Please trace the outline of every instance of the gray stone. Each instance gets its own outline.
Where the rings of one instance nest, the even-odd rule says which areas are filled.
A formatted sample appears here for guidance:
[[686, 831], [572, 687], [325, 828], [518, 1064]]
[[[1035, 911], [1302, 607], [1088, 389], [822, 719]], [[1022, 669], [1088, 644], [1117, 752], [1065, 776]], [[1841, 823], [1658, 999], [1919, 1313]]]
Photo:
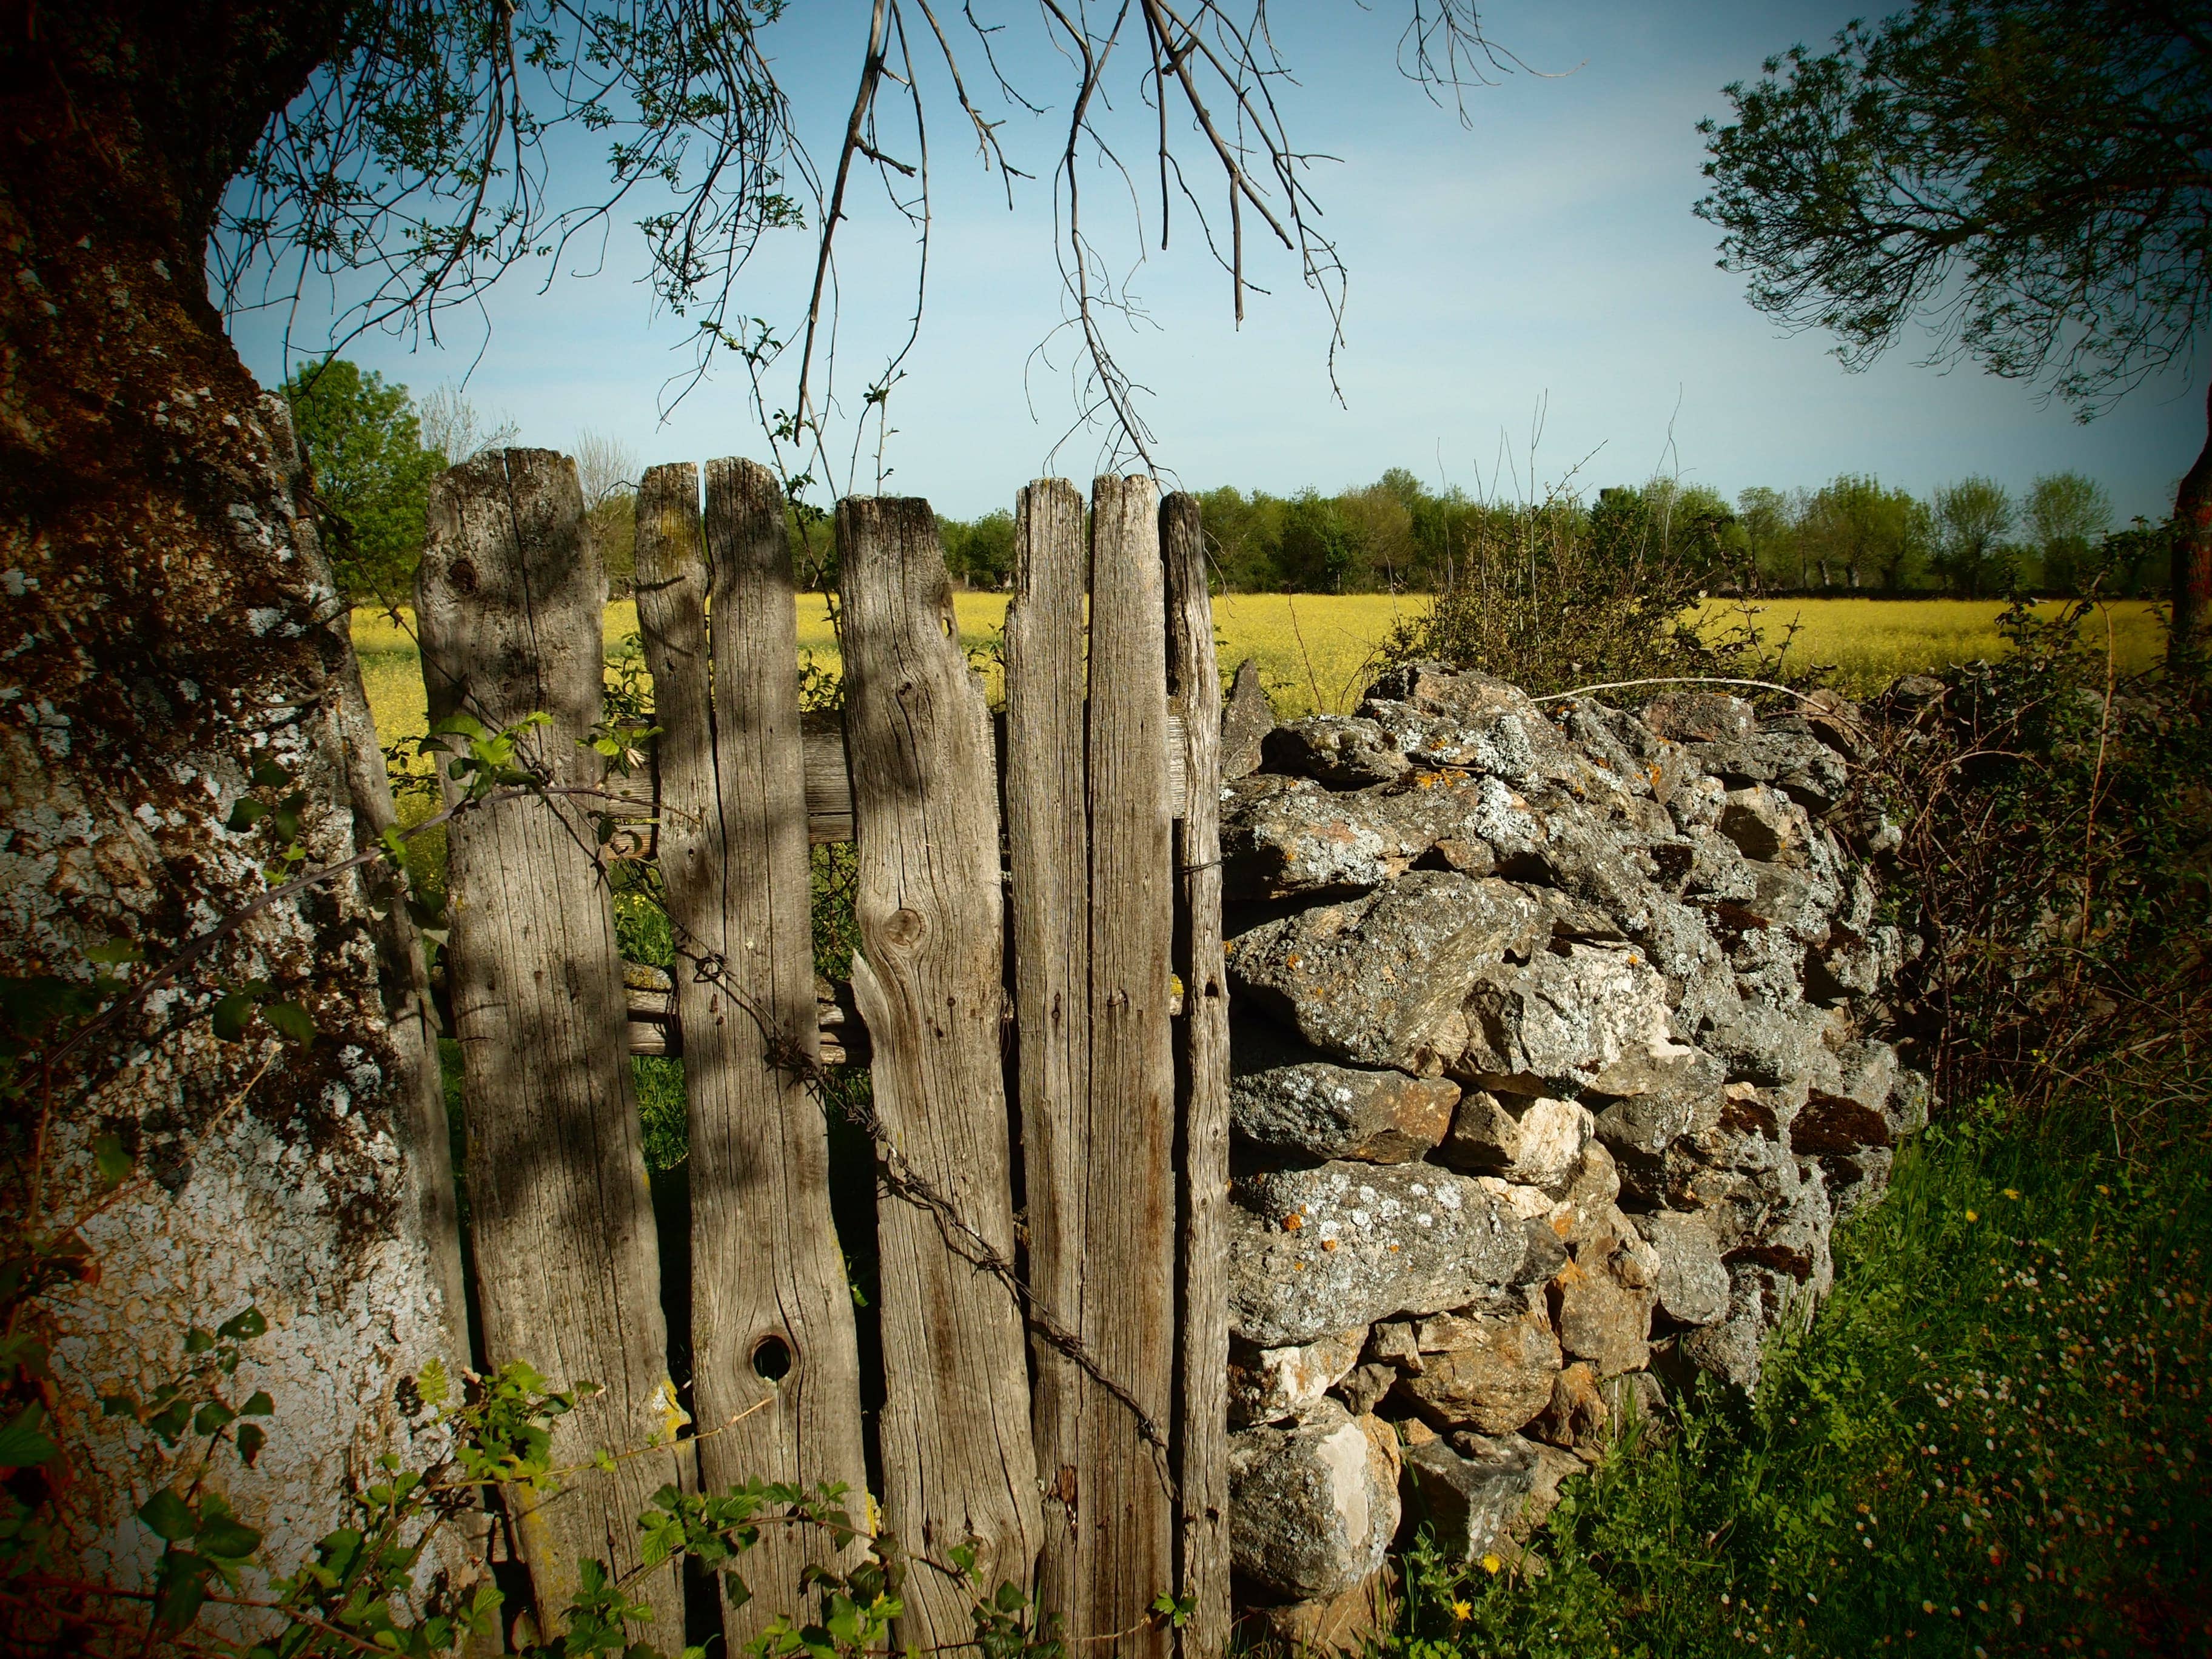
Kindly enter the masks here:
[[1222, 775], [1224, 781], [1241, 779], [1257, 770], [1261, 763], [1263, 740], [1275, 725], [1273, 712], [1261, 684], [1256, 662], [1249, 657], [1239, 665], [1224, 702], [1222, 715]]
[[1352, 1368], [1330, 1391], [1354, 1416], [1370, 1413], [1389, 1394], [1400, 1377], [1396, 1367], [1380, 1362], [1365, 1362]]
[[1759, 1382], [1764, 1344], [1768, 1334], [1784, 1321], [1808, 1312], [1812, 1300], [1790, 1277], [1747, 1260], [1729, 1263], [1730, 1301], [1727, 1316], [1714, 1325], [1690, 1332], [1681, 1339], [1680, 1352], [1695, 1367], [1747, 1392], [1755, 1391]]
[[1333, 1162], [1315, 1168], [1257, 1171], [1235, 1182], [1229, 1217], [1229, 1297], [1233, 1333], [1255, 1347], [1288, 1346], [1399, 1312], [1429, 1313], [1468, 1304], [1486, 1286], [1507, 1283], [1520, 1271], [1528, 1249], [1522, 1219], [1471, 1179], [1428, 1164], [1378, 1165]]
[[1671, 1039], [1663, 981], [1635, 952], [1574, 944], [1563, 954], [1545, 951], [1522, 966], [1500, 965], [1477, 980], [1466, 997], [1468, 1042], [1453, 1071], [1486, 1088], [1532, 1095], [1589, 1091], [1613, 1095], [1653, 1092], [1692, 1061], [1692, 1050]]
[[1803, 810], [1762, 783], [1727, 792], [1716, 826], [1750, 860], [1770, 860], [1791, 849], [1802, 847], [1806, 837]]
[[1400, 1392], [1427, 1419], [1438, 1425], [1498, 1434], [1518, 1429], [1543, 1411], [1552, 1397], [1553, 1380], [1562, 1364], [1559, 1345], [1540, 1302], [1524, 1292], [1500, 1291], [1449, 1313], [1420, 1321], [1415, 1328], [1422, 1369], [1402, 1381]]
[[1309, 1420], [1289, 1427], [1259, 1426], [1232, 1433], [1229, 1439], [1230, 1530], [1233, 1567], [1242, 1577], [1274, 1595], [1297, 1601], [1336, 1595], [1359, 1584], [1379, 1569], [1400, 1520], [1399, 1455], [1394, 1430], [1372, 1416], [1355, 1419], [1335, 1401], [1325, 1398], [1316, 1406]]
[[[1322, 1160], [1340, 1158], [1382, 1164], [1404, 1163], [1421, 1158], [1439, 1142], [1450, 1125], [1461, 1090], [1447, 1079], [1417, 1079], [1401, 1072], [1348, 1067], [1312, 1056], [1314, 1051], [1291, 1042], [1272, 1042], [1238, 1028], [1236, 1061], [1241, 1072], [1231, 1080], [1231, 1125], [1245, 1138], [1262, 1146], [1300, 1152]], [[1249, 1061], [1261, 1062], [1261, 1069], [1241, 1070]]]
[[1375, 720], [1358, 717], [1322, 714], [1310, 716], [1268, 732], [1263, 742], [1263, 763], [1271, 770], [1310, 778], [1340, 787], [1355, 788], [1390, 781], [1408, 769], [1407, 758]]
[[1808, 1156], [1849, 1154], [1863, 1148], [1893, 1148], [1908, 1132], [1909, 1110], [1894, 1109], [1891, 1103], [1899, 1092], [1899, 1070], [1894, 1049], [1886, 1043], [1863, 1039], [1846, 1043], [1837, 1055], [1834, 1074], [1809, 1087], [1806, 1103], [1790, 1123], [1790, 1140], [1794, 1152]]
[[1544, 1223], [1561, 1241], [1577, 1245], [1611, 1224], [1619, 1216], [1615, 1206], [1622, 1188], [1616, 1162], [1605, 1145], [1594, 1139], [1584, 1146], [1558, 1203], [1547, 1212]]
[[1313, 1045], [1336, 1058], [1434, 1076], [1465, 1047], [1463, 1001], [1468, 984], [1511, 949], [1527, 950], [1549, 927], [1545, 908], [1520, 889], [1496, 878], [1478, 880], [1448, 872], [1414, 870], [1373, 894], [1261, 923], [1228, 941], [1228, 967], [1237, 992], [1292, 1025]]
[[1735, 788], [1765, 783], [1782, 791], [1810, 812], [1823, 813], [1842, 799], [1849, 787], [1849, 769], [1842, 756], [1811, 733], [1777, 730], [1784, 722], [1778, 720], [1754, 732], [1735, 738], [1692, 745], [1692, 752], [1699, 764]]
[[1816, 1056], [1824, 1051], [1828, 1021], [1825, 1011], [1803, 1004], [1783, 1008], [1759, 1002], [1743, 1002], [1698, 1033], [1697, 1042], [1722, 1061], [1730, 1079], [1778, 1086], [1808, 1074], [1814, 1067]]
[[1304, 1345], [1262, 1349], [1232, 1343], [1229, 1365], [1229, 1420], [1232, 1428], [1277, 1421], [1307, 1413], [1356, 1364], [1368, 1339], [1368, 1327], [1361, 1326]]
[[1748, 702], [1729, 694], [1687, 689], [1672, 691], [1651, 700], [1641, 711], [1641, 723], [1656, 737], [1685, 744], [1730, 741], [1749, 737], [1758, 727], [1757, 712]]
[[1464, 1434], [1408, 1447], [1403, 1456], [1411, 1502], [1444, 1559], [1473, 1564], [1492, 1553], [1504, 1559], [1517, 1559], [1516, 1539], [1526, 1536], [1556, 1502], [1559, 1484], [1581, 1467], [1574, 1456], [1514, 1434], [1493, 1437]]
[[1438, 1153], [1443, 1161], [1469, 1172], [1500, 1175], [1511, 1182], [1535, 1187], [1556, 1197], [1563, 1194], [1593, 1133], [1591, 1113], [1579, 1103], [1549, 1097], [1504, 1095], [1476, 1090], [1461, 1100]]
[[1656, 1286], [1660, 1310], [1676, 1322], [1694, 1327], [1716, 1323], [1727, 1314], [1730, 1286], [1717, 1237], [1709, 1223], [1698, 1215], [1662, 1211], [1630, 1218], [1639, 1234], [1656, 1250], [1659, 1261]]
[[1335, 792], [1308, 779], [1260, 775], [1231, 789], [1221, 830], [1224, 890], [1232, 900], [1369, 890], [1402, 870], [1429, 845], [1427, 839], [1407, 840], [1393, 799], [1378, 791]]

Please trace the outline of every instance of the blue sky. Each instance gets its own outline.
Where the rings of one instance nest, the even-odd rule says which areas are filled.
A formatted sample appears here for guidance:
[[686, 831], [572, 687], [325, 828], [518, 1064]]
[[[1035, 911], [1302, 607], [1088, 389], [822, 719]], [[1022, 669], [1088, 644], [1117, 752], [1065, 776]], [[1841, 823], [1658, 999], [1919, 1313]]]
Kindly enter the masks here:
[[[1432, 482], [1512, 494], [1568, 477], [1592, 488], [1668, 471], [1722, 489], [1811, 484], [1853, 471], [1921, 492], [1973, 472], [2022, 489], [2037, 473], [2073, 468], [2104, 482], [2121, 516], [2161, 514], [2203, 438], [2205, 363], [2142, 386], [2094, 424], [1969, 366], [1931, 371], [1909, 340], [1865, 374], [1845, 374], [1820, 335], [1786, 336], [1744, 302], [1741, 281], [1714, 268], [1716, 233], [1689, 211], [1701, 188], [1698, 118], [1726, 112], [1720, 88], [1795, 41], [1822, 42], [1852, 11], [1820, 4], [1498, 4], [1483, 9], [1485, 28], [1535, 70], [1468, 93], [1466, 128], [1397, 73], [1405, 0], [1278, 0], [1273, 33], [1300, 83], [1280, 94], [1302, 146], [1334, 155], [1311, 180], [1350, 274], [1340, 406], [1328, 389], [1327, 317], [1285, 257], [1256, 252], [1246, 323], [1234, 327], [1228, 285], [1180, 202], [1164, 254], [1150, 201], [1137, 240], [1125, 188], [1100, 169], [1082, 175], [1106, 247], [1133, 269], [1148, 319], [1116, 335], [1116, 347], [1149, 398], [1158, 459], [1186, 487], [1340, 488], [1404, 465]], [[936, 222], [923, 335], [890, 401], [888, 493], [922, 495], [955, 517], [1010, 505], [1017, 486], [1045, 470], [1087, 478], [1098, 441], [1080, 434], [1052, 453], [1075, 413], [1067, 378], [1032, 355], [1061, 316], [1048, 184], [1067, 94], [1034, 8], [975, 3], [977, 16], [1006, 23], [1000, 54], [1048, 114], [1006, 108], [1005, 144], [1036, 181], [1016, 181], [1015, 210], [976, 164], [942, 85], [930, 128]], [[514, 271], [492, 292], [485, 317], [449, 316], [443, 345], [365, 336], [347, 354], [420, 392], [462, 377], [479, 409], [517, 420], [525, 442], [568, 449], [582, 428], [619, 438], [645, 463], [766, 450], [734, 360], [663, 416], [664, 386], [688, 363], [688, 325], [653, 314], [635, 233], [616, 234], [597, 275]], [[844, 388], [856, 392], [904, 333], [912, 282], [912, 234], [869, 192], [842, 233]], [[833, 156], [866, 25], [865, 5], [799, 6], [766, 37], [817, 158]], [[811, 244], [793, 234], [766, 245], [745, 280], [743, 309], [784, 321], [802, 310]], [[283, 338], [270, 318], [245, 318], [234, 331], [250, 366], [267, 382], [283, 373]], [[599, 163], [580, 146], [557, 155], [555, 188], [588, 189]], [[1125, 79], [1114, 120], [1143, 161], [1142, 114]], [[975, 40], [954, 37], [972, 90], [983, 77]], [[320, 343], [313, 313], [295, 324], [295, 347]]]

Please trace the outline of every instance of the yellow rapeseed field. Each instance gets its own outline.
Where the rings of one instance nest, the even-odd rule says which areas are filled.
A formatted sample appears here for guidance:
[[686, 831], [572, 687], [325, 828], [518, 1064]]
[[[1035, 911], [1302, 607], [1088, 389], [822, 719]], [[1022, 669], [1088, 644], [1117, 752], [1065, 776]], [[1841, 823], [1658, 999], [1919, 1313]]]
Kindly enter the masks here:
[[[1759, 602], [1754, 623], [1768, 645], [1779, 644], [1793, 623], [1798, 629], [1788, 649], [1790, 661], [1834, 665], [1839, 683], [1856, 694], [1869, 695], [1903, 673], [1937, 670], [1955, 663], [1999, 658], [2007, 648], [1995, 625], [2005, 605], [1996, 600], [1923, 599], [1782, 599]], [[2101, 648], [2109, 617], [2112, 653], [2123, 674], [2148, 667], [2164, 649], [2164, 632], [2148, 601], [2115, 601], [2087, 621], [2083, 637]], [[1733, 618], [1733, 607], [1715, 604], [1705, 607], [1707, 626], [1723, 626]], [[2056, 616], [2063, 607], [2049, 603], [2038, 608], [2044, 616]]]
[[[1428, 603], [1424, 596], [1224, 594], [1214, 599], [1216, 635], [1224, 673], [1251, 656], [1280, 717], [1349, 710], [1374, 670], [1383, 643], [1400, 623], [1418, 618]], [[1793, 659], [1834, 665], [1844, 686], [1863, 695], [1902, 673], [2002, 654], [2004, 646], [1993, 624], [2004, 606], [1994, 600], [1790, 599], [1765, 602], [1755, 624], [1773, 642], [1795, 622], [1799, 629], [1790, 651]], [[380, 613], [364, 610], [355, 614], [353, 634], [379, 729], [386, 744], [422, 736], [427, 726], [425, 698], [410, 617], [397, 626]], [[993, 699], [1001, 695], [995, 651], [1008, 601], [1005, 594], [970, 591], [955, 596], [961, 639], [982, 669]], [[2123, 673], [2147, 666], [2163, 647], [2163, 632], [2147, 602], [2118, 602], [2108, 606], [2114, 654]], [[836, 643], [823, 596], [808, 593], [797, 599], [799, 648], [821, 668], [834, 672], [840, 665]], [[611, 605], [604, 625], [611, 657], [633, 643], [638, 627], [633, 602]], [[1722, 625], [1729, 613], [1717, 604], [1706, 608], [1707, 625]], [[2093, 617], [2087, 631], [2093, 641], [2102, 641], [2103, 622]]]

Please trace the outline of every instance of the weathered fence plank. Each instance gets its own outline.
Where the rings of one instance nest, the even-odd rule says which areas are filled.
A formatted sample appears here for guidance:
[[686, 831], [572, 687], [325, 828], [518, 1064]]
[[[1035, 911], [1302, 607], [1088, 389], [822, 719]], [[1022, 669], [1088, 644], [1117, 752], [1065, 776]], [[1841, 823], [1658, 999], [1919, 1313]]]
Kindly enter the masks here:
[[1221, 690], [1197, 500], [1176, 492], [1161, 504], [1160, 532], [1166, 574], [1169, 679], [1179, 723], [1188, 798], [1176, 837], [1176, 972], [1186, 990], [1178, 1057], [1182, 1232], [1179, 1261], [1177, 1588], [1194, 1603], [1181, 1633], [1182, 1659], [1218, 1659], [1227, 1649], [1231, 1616], [1226, 1424], [1229, 1332], [1225, 1281], [1230, 1127], [1228, 1002], [1222, 939], [1220, 848]]
[[[1084, 1105], [1089, 1079], [1090, 896], [1085, 733], [1086, 555], [1082, 496], [1066, 480], [1038, 480], [1022, 490], [1018, 502], [1013, 597], [1006, 620], [1007, 719], [1006, 780], [1024, 1188], [1030, 1283], [1037, 1297], [1062, 1321], [1078, 1317], [1083, 1289]], [[1070, 1357], [1041, 1337], [1031, 1343], [1036, 1376], [1031, 1419], [1043, 1492], [1044, 1538], [1039, 1592], [1047, 1606], [1069, 1612], [1079, 1556], [1082, 1374]]]
[[[852, 795], [842, 717], [836, 711], [802, 711], [799, 732], [803, 748], [808, 835], [813, 845], [852, 842], [854, 837]], [[609, 792], [618, 818], [650, 819], [656, 814], [657, 798], [653, 780], [645, 775], [611, 781]], [[1184, 802], [1180, 715], [1169, 716], [1170, 795], [1175, 813], [1181, 817]]]
[[[884, 1133], [878, 1242], [886, 1392], [879, 1432], [887, 1520], [911, 1551], [936, 1559], [968, 1542], [987, 1586], [1029, 1583], [1041, 1533], [1022, 1322], [1011, 1287], [981, 1261], [1010, 1270], [1014, 1253], [1007, 1117], [1001, 1060], [1002, 924], [996, 793], [989, 716], [959, 647], [949, 582], [929, 507], [921, 501], [845, 500], [836, 517], [845, 603], [846, 726], [858, 836], [854, 994], [873, 1046], [873, 1098]], [[954, 1579], [918, 1561], [907, 1578], [901, 1642], [930, 1647], [972, 1638], [969, 1596]]]
[[[805, 1070], [818, 1057], [791, 568], [778, 482], [749, 460], [708, 462], [703, 544], [694, 467], [655, 467], [643, 479], [637, 507], [637, 603], [660, 732], [658, 854], [679, 955], [674, 991], [689, 1100], [693, 1385], [701, 1431], [701, 1480], [712, 1491], [753, 1478], [795, 1483], [844, 1482], [857, 1497], [866, 1486], [853, 1308], [829, 1200], [826, 1123]], [[733, 1649], [792, 1606], [804, 1565], [837, 1558], [826, 1534], [769, 1527], [743, 1565], [756, 1599], [722, 1615]]]
[[[1146, 477], [1096, 480], [1091, 514], [1090, 680], [1087, 723], [1091, 1037], [1082, 1130], [1081, 1286], [1078, 1333], [1099, 1368], [1133, 1399], [1117, 1399], [1091, 1376], [1080, 1378], [1075, 1563], [1066, 1603], [1071, 1635], [1078, 1639], [1131, 1630], [1175, 1579], [1173, 1480], [1164, 1433], [1173, 1417], [1176, 1200], [1171, 998], [1173, 920], [1164, 594], [1155, 485]], [[1164, 1627], [1123, 1636], [1119, 1653], [1165, 1653], [1172, 1643]]]
[[[629, 1450], [669, 1437], [675, 1419], [653, 1222], [623, 1031], [625, 1000], [609, 894], [593, 855], [592, 804], [553, 795], [477, 808], [453, 821], [447, 842], [452, 926], [447, 966], [464, 1064], [471, 1218], [486, 1352], [494, 1364], [524, 1359], [557, 1384], [597, 1382], [603, 1389], [554, 1425], [555, 1463], [587, 1466], [599, 1449]], [[431, 720], [464, 713], [496, 730], [539, 710], [553, 719], [530, 736], [531, 758], [559, 786], [592, 787], [600, 779], [599, 757], [578, 743], [601, 717], [605, 572], [586, 532], [574, 464], [550, 451], [508, 449], [447, 471], [432, 488], [416, 605]], [[544, 1631], [551, 1635], [576, 1588], [579, 1558], [606, 1559], [619, 1574], [640, 1569], [636, 1518], [660, 1486], [690, 1483], [687, 1458], [668, 1449], [568, 1477], [559, 1495], [534, 1501], [508, 1491]], [[654, 1607], [658, 1630], [681, 1630], [684, 1604], [674, 1571], [640, 1571], [629, 1591]]]

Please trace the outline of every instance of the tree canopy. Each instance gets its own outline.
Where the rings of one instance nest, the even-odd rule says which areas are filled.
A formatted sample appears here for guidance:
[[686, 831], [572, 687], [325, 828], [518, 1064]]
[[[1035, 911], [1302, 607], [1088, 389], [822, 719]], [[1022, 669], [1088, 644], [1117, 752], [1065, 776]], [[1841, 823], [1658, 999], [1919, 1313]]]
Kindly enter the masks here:
[[[1319, 222], [1311, 155], [1297, 143], [1278, 95], [1291, 72], [1270, 37], [1263, 0], [1148, 0], [1096, 12], [1047, 3], [1034, 22], [1066, 77], [1056, 88], [1034, 83], [1000, 24], [915, 0], [878, 0], [854, 11], [853, 101], [834, 157], [810, 154], [771, 50], [785, 0], [321, 0], [292, 28], [306, 79], [238, 155], [217, 157], [210, 276], [225, 309], [291, 306], [309, 285], [338, 295], [343, 312], [332, 347], [360, 330], [428, 328], [519, 264], [555, 271], [625, 219], [643, 234], [654, 299], [696, 326], [694, 364], [670, 384], [678, 396], [726, 351], [739, 360], [787, 486], [851, 484], [863, 466], [862, 430], [884, 416], [921, 326], [927, 294], [933, 167], [927, 117], [950, 109], [1014, 202], [1018, 181], [1047, 179], [1079, 426], [1103, 424], [1111, 453], [1150, 462], [1139, 390], [1117, 366], [1103, 319], [1136, 310], [1085, 185], [1103, 171], [1126, 182], [1140, 242], [1193, 230], [1223, 270], [1240, 320], [1261, 240], [1275, 244], [1329, 315], [1332, 362], [1341, 336], [1344, 265]], [[916, 238], [912, 325], [856, 395], [838, 391], [836, 243], [840, 227], [860, 211], [866, 182]], [[1486, 40], [1472, 0], [1413, 0], [1401, 39], [1400, 67], [1432, 94], [1485, 81], [1516, 61]], [[738, 279], [763, 239], [788, 231], [811, 234], [813, 275], [797, 307], [739, 298]], [[1044, 155], [1010, 155], [996, 108], [1055, 117]], [[605, 146], [602, 178], [574, 164], [594, 141]], [[1131, 142], [1156, 153], [1157, 183], [1135, 161]], [[1115, 109], [1156, 111], [1133, 126]]]
[[[1823, 54], [1799, 46], [1766, 61], [1760, 79], [1726, 88], [1735, 119], [1705, 123], [1712, 187], [1695, 211], [1723, 229], [1722, 266], [1747, 275], [1752, 304], [1791, 325], [1832, 330], [1846, 366], [1864, 366], [1917, 321], [1932, 330], [1931, 362], [1968, 358], [1999, 375], [2040, 382], [2087, 418], [2144, 380], [2191, 360], [2212, 310], [2212, 37], [2199, 6], [2165, 0], [1915, 0], [1909, 9], [1879, 24], [1850, 22]], [[2189, 657], [2212, 598], [2212, 441], [2176, 498], [2173, 642], [2178, 659]]]
[[419, 418], [404, 386], [392, 385], [343, 358], [331, 358], [304, 368], [286, 380], [283, 390], [314, 469], [315, 485], [329, 527], [333, 566], [345, 596], [354, 603], [404, 600], [410, 594], [423, 540], [426, 499], [430, 482], [449, 464], [446, 454], [422, 444]]

